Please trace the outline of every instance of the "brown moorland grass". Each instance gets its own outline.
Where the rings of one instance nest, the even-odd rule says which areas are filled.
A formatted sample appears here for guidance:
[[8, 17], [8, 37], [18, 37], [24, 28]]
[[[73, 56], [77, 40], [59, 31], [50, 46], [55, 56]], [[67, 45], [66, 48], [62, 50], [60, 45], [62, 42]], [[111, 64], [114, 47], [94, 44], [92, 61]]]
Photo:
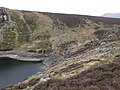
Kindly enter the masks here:
[[46, 82], [40, 83], [39, 85], [35, 86], [34, 90], [120, 90], [120, 57], [117, 57], [114, 61], [108, 64], [105, 64], [95, 68], [96, 69], [89, 69], [77, 75], [72, 77], [65, 80], [63, 80], [51, 79]]

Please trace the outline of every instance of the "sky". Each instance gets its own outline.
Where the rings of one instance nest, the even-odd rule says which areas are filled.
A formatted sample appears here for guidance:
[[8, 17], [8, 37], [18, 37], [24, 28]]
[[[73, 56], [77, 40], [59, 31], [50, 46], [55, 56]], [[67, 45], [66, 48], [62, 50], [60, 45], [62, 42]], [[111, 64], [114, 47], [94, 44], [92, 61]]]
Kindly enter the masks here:
[[120, 13], [120, 0], [0, 0], [0, 7], [6, 7], [12, 9], [24, 10], [37, 11], [45, 12], [60, 13], [74, 14], [89, 15], [96, 16], [100, 16], [106, 13]]

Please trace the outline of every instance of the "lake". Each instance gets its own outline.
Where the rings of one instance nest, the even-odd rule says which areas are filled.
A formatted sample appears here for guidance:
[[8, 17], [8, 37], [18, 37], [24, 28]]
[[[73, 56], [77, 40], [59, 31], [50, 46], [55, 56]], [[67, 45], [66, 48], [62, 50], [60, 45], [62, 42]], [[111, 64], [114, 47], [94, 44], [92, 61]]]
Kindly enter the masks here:
[[39, 62], [40, 63], [26, 62], [22, 62], [15, 60], [7, 58], [0, 58], [0, 88], [2, 88], [12, 84], [17, 83], [23, 80], [29, 76], [30, 76], [38, 72], [41, 72], [45, 70], [46, 68], [46, 66]]

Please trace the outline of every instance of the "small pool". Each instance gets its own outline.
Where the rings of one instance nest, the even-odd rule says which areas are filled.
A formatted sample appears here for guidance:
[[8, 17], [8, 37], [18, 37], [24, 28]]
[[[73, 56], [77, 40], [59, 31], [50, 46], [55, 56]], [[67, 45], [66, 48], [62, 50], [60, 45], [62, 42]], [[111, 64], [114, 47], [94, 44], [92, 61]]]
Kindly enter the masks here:
[[36, 73], [41, 71], [41, 72], [45, 70], [46, 68], [46, 66], [41, 63], [24, 62], [22, 62], [8, 58], [0, 58], [0, 88], [2, 88], [12, 84], [17, 83], [23, 80], [29, 76], [30, 76]]

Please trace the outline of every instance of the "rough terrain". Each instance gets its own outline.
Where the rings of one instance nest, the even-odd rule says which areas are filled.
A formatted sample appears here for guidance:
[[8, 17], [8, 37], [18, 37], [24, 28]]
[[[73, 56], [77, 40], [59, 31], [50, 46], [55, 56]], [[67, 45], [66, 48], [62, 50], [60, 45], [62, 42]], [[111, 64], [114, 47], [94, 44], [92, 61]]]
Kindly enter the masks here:
[[[40, 12], [28, 11], [23, 11], [13, 10], [2, 8], [3, 16], [6, 15], [7, 19], [5, 18], [1, 19], [0, 30], [1, 31], [0, 36], [0, 48], [1, 52], [3, 51], [11, 52], [15, 50], [23, 51], [40, 55], [53, 55], [53, 58], [45, 62], [51, 66], [47, 70], [43, 72], [39, 72], [36, 74], [27, 78], [22, 82], [16, 83], [18, 84], [11, 85], [1, 90], [120, 90], [119, 79], [120, 75], [119, 74], [120, 70], [119, 66], [120, 54], [120, 19], [97, 17], [81, 15], [74, 15], [51, 13]], [[60, 59], [55, 56], [62, 57]]]

